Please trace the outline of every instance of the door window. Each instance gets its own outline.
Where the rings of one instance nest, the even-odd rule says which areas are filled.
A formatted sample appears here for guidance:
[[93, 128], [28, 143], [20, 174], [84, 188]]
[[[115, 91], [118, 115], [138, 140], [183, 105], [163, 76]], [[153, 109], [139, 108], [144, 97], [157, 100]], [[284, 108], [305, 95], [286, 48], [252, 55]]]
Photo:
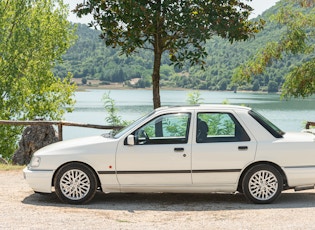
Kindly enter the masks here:
[[197, 118], [197, 128], [196, 143], [223, 142], [247, 141], [251, 140], [243, 128], [237, 120], [232, 114], [228, 113], [204, 113], [198, 113]]
[[152, 120], [148, 123], [139, 129], [135, 133], [135, 137], [136, 143], [141, 145], [146, 144], [172, 144], [187, 143], [189, 130], [190, 118], [191, 117], [190, 113], [177, 113], [175, 114], [168, 114], [160, 116]]

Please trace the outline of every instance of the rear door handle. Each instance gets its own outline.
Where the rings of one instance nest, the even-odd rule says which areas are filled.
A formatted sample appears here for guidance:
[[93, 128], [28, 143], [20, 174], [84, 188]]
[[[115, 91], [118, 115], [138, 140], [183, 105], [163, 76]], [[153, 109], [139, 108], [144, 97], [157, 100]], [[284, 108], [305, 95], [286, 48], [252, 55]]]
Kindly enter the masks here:
[[243, 151], [248, 149], [248, 146], [240, 146], [239, 145], [238, 150], [243, 150]]

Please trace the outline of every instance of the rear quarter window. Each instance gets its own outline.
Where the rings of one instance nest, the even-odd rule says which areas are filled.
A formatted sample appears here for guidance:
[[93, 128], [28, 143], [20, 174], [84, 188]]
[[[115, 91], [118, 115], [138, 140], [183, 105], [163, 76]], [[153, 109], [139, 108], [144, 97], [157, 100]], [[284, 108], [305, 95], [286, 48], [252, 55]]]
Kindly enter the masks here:
[[257, 112], [258, 111], [251, 110], [249, 112], [250, 117], [251, 116], [261, 125], [271, 134], [276, 138], [282, 138], [285, 133], [270, 121], [266, 118]]

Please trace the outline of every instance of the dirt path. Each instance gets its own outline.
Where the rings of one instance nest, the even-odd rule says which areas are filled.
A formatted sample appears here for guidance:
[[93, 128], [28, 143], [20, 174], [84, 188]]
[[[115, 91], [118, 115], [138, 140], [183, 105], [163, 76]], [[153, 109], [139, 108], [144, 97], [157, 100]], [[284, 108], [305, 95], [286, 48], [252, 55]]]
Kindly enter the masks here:
[[167, 229], [167, 230], [176, 229], [180, 230], [187, 229], [191, 230], [212, 229], [315, 229], [315, 190], [310, 190], [297, 193], [291, 191], [285, 192], [275, 204], [267, 205], [256, 205], [248, 203], [242, 195], [204, 194], [105, 194], [99, 193], [93, 201], [87, 205], [73, 206], [60, 203], [55, 194], [45, 195], [34, 194], [25, 181], [21, 171], [0, 171], [0, 229], [30, 229], [34, 230], [41, 229], [136, 229], [146, 230]]

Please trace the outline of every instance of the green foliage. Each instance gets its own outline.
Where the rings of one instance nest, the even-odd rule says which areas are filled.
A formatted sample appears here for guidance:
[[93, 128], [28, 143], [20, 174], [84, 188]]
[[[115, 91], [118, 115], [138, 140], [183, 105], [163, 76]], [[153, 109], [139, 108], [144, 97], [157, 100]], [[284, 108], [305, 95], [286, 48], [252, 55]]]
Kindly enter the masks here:
[[198, 91], [192, 91], [194, 92], [189, 92], [187, 95], [187, 102], [190, 106], [191, 105], [201, 104], [204, 99], [202, 98], [201, 97], [201, 93]]
[[273, 81], [270, 81], [268, 84], [268, 93], [274, 93], [278, 92], [278, 86], [277, 82]]
[[[250, 80], [254, 76], [263, 73], [275, 60], [282, 59], [287, 55], [296, 55], [300, 53], [304, 54], [304, 58], [296, 61], [286, 74], [285, 81], [282, 88], [282, 96], [287, 97], [295, 96], [296, 97], [305, 97], [315, 93], [315, 83], [314, 72], [315, 60], [314, 56], [315, 52], [314, 47], [315, 23], [315, 9], [313, 0], [301, 1], [291, 0], [289, 1], [281, 1], [278, 13], [272, 17], [272, 20], [280, 25], [285, 29], [282, 32], [279, 40], [272, 42], [268, 42], [264, 48], [258, 51], [254, 58], [248, 61], [237, 70], [234, 76], [234, 81], [245, 80]], [[276, 83], [272, 82], [268, 87], [268, 92], [271, 86], [274, 91]], [[276, 79], [276, 82], [283, 83], [280, 81]], [[300, 1], [300, 5], [295, 3]]]
[[204, 66], [204, 59], [208, 55], [204, 45], [206, 41], [216, 35], [232, 42], [242, 40], [246, 40], [250, 38], [262, 28], [262, 21], [257, 22], [248, 20], [252, 8], [243, 2], [226, 0], [222, 1], [201, 1], [197, 0], [185, 1], [161, 0], [154, 1], [150, 0], [140, 0], [136, 1], [122, 0], [89, 0], [77, 5], [75, 11], [79, 17], [83, 15], [92, 14], [94, 20], [90, 25], [91, 27], [98, 28], [102, 31], [101, 36], [107, 46], [115, 47], [119, 46], [121, 49], [121, 53], [128, 56], [140, 49], [149, 49], [153, 51], [153, 69], [152, 73], [153, 99], [154, 108], [160, 107], [160, 96], [159, 92], [160, 82], [160, 71], [162, 54], [167, 52], [169, 56], [169, 60], [178, 67], [183, 67], [188, 62], [190, 66], [199, 65]]
[[198, 118], [207, 123], [208, 129], [208, 135], [212, 136], [229, 135], [234, 135], [235, 131], [235, 125], [233, 121], [228, 114], [212, 113], [204, 113], [198, 115]]
[[141, 79], [132, 87], [139, 88], [146, 88], [151, 86], [151, 81], [150, 81], [147, 79]]
[[[268, 85], [270, 80], [278, 83], [279, 88], [284, 93], [288, 87], [282, 84], [293, 83], [301, 89], [308, 90], [300, 82], [305, 82], [302, 77], [300, 78], [293, 74], [291, 78], [284, 83], [289, 72], [293, 70], [295, 65], [303, 65], [304, 62], [311, 61], [314, 57], [314, 53], [299, 54], [286, 53], [282, 54], [282, 58], [278, 60], [272, 59], [268, 66], [262, 73], [258, 73], [249, 79], [240, 73], [241, 78], [233, 82], [230, 80], [236, 68], [241, 64], [246, 62], [254, 57], [258, 50], [264, 53], [265, 44], [269, 42], [278, 42], [287, 30], [285, 26], [269, 19], [273, 15], [280, 11], [283, 6], [281, 1], [254, 20], [264, 19], [266, 22], [264, 29], [255, 36], [255, 39], [250, 39], [245, 42], [235, 42], [232, 44], [216, 35], [205, 43], [205, 49], [209, 55], [204, 59], [206, 71], [202, 71], [198, 66], [190, 66], [186, 62], [180, 70], [177, 66], [170, 66], [169, 54], [166, 52], [162, 55], [161, 66], [161, 78], [160, 85], [163, 87], [177, 87], [198, 90], [218, 90], [226, 88], [226, 90], [233, 90], [237, 87], [238, 90], [251, 90], [268, 91]], [[119, 51], [110, 47], [104, 46], [103, 41], [99, 39], [100, 32], [90, 29], [86, 25], [77, 24], [77, 30], [79, 39], [75, 45], [69, 49], [63, 57], [65, 61], [55, 68], [55, 73], [61, 76], [66, 74], [66, 71], [72, 72], [75, 77], [89, 77], [89, 79], [100, 79], [107, 83], [112, 81], [112, 76], [116, 76], [120, 68], [125, 74], [125, 85], [128, 85], [129, 80], [133, 78], [140, 78], [139, 84], [129, 86], [131, 87], [152, 87], [152, 81], [151, 76], [153, 65], [153, 53], [147, 49], [143, 49], [131, 56], [119, 55]], [[307, 39], [309, 44], [315, 44], [310, 35]], [[297, 67], [296, 71], [302, 71], [303, 69]], [[309, 68], [308, 72], [315, 68]], [[312, 79], [310, 74], [308, 79]], [[113, 82], [118, 82], [118, 80], [113, 80]], [[303, 9], [309, 11], [312, 9]], [[311, 20], [313, 16], [309, 15]], [[246, 70], [250, 70], [249, 66]]]
[[[189, 60], [193, 65], [199, 63], [201, 58], [205, 57], [206, 53], [203, 46], [207, 39], [211, 38], [215, 34], [227, 39], [231, 42], [238, 40], [245, 40], [249, 38], [261, 28], [261, 24], [247, 20], [252, 8], [248, 5], [235, 1], [214, 2], [202, 1], [175, 1], [171, 0], [157, 1], [150, 1], [146, 0], [136, 1], [111, 1], [91, 0], [77, 5], [75, 11], [79, 17], [83, 15], [92, 14], [95, 20], [89, 26], [94, 27], [99, 26], [102, 31], [101, 37], [105, 42], [107, 46], [115, 47], [120, 45], [122, 53], [129, 55], [138, 48], [146, 48], [155, 49], [154, 45], [162, 45], [162, 52], [168, 49], [171, 61], [178, 65], [182, 62]], [[158, 35], [161, 44], [155, 43]]]
[[306, 97], [315, 93], [315, 58], [311, 60], [302, 64], [302, 65], [295, 67], [286, 77], [286, 79], [283, 85], [283, 95], [297, 97]]
[[224, 99], [222, 102], [222, 104], [227, 105], [231, 104], [230, 103], [228, 99]]
[[259, 80], [256, 79], [253, 84], [252, 90], [254, 91], [258, 91], [260, 87]]
[[145, 124], [144, 130], [146, 134], [149, 138], [156, 137], [159, 132], [156, 130], [162, 130], [161, 134], [165, 137], [185, 137], [187, 133], [187, 124], [190, 120], [188, 115], [186, 114], [178, 114], [177, 116], [171, 115], [169, 115], [163, 116], [150, 122], [146, 125]]
[[[153, 66], [153, 53], [145, 49], [140, 52], [128, 57], [125, 55], [119, 55], [119, 52], [109, 47], [104, 46], [102, 41], [98, 39], [99, 31], [93, 30], [82, 24], [78, 24], [77, 29], [78, 39], [75, 45], [71, 47], [63, 57], [64, 61], [56, 66], [54, 72], [59, 76], [66, 74], [68, 70], [77, 78], [88, 77], [88, 79], [98, 79], [104, 82], [120, 82], [115, 78], [120, 69], [124, 72], [124, 84], [133, 87], [141, 88], [152, 86], [151, 74]], [[160, 85], [163, 87], [176, 87], [199, 90], [224, 90], [233, 90], [233, 84], [231, 84], [231, 77], [235, 68], [241, 63], [245, 62], [247, 57], [255, 53], [257, 47], [262, 47], [263, 42], [278, 36], [279, 29], [272, 24], [267, 24], [264, 31], [258, 34], [255, 39], [244, 42], [238, 42], [231, 44], [218, 37], [215, 37], [204, 45], [210, 55], [205, 60], [206, 71], [202, 71], [199, 67], [191, 67], [187, 64], [180, 70], [174, 66], [170, 66], [169, 56], [165, 53], [162, 57], [161, 64], [161, 78]], [[269, 78], [283, 77], [289, 68], [282, 68], [298, 61], [302, 58], [300, 57], [289, 57], [281, 61], [270, 67], [268, 73], [262, 75], [257, 77], [259, 81], [261, 90], [268, 85]], [[137, 85], [130, 85], [129, 81], [134, 78], [141, 78]], [[252, 90], [252, 85], [250, 82], [246, 90]], [[238, 89], [245, 90], [244, 85]]]
[[130, 122], [122, 120], [121, 116], [118, 115], [118, 110], [115, 104], [115, 100], [110, 97], [110, 92], [104, 94], [102, 99], [104, 103], [104, 107], [108, 114], [105, 119], [106, 122], [111, 125], [116, 126], [125, 126], [129, 124]]
[[[74, 78], [98, 79], [105, 82], [127, 82], [134, 78], [140, 78], [145, 81], [148, 75], [150, 79], [151, 70], [153, 65], [152, 58], [152, 53], [153, 52], [146, 50], [134, 56], [128, 57], [125, 55], [119, 55], [119, 52], [113, 48], [104, 46], [103, 41], [99, 37], [99, 31], [93, 30], [82, 24], [76, 24], [78, 39], [75, 44], [71, 47], [63, 57], [63, 63], [58, 63], [53, 72], [60, 77], [68, 73], [68, 71], [72, 73]], [[162, 64], [167, 64], [164, 60]]]
[[[0, 2], [0, 93], [1, 97], [0, 102], [0, 119], [7, 120], [19, 119], [23, 120], [32, 119], [39, 117], [46, 119], [61, 119], [66, 110], [71, 110], [74, 103], [72, 97], [75, 87], [70, 84], [71, 75], [67, 74], [58, 79], [51, 71], [58, 61], [61, 61], [61, 57], [74, 41], [74, 30], [70, 23], [66, 20], [68, 9], [58, 0], [5, 0]], [[3, 157], [9, 159], [15, 150], [18, 137], [21, 133], [22, 127], [0, 126], [0, 147]]]
[[176, 137], [185, 137], [187, 132], [187, 117], [183, 117], [180, 119], [175, 123], [171, 122], [173, 121], [171, 120], [166, 119], [165, 121], [162, 122], [164, 123], [163, 126], [166, 126], [166, 130], [169, 136]]

